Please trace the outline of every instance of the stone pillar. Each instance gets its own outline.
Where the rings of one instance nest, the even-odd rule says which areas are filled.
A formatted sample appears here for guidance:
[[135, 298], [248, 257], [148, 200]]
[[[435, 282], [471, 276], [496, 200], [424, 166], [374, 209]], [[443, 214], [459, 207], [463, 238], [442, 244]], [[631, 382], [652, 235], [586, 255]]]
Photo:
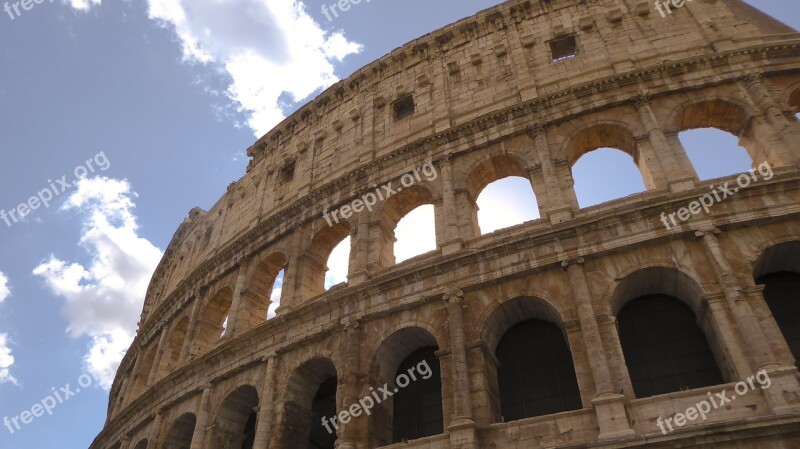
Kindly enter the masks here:
[[[343, 353], [342, 359], [345, 360], [345, 369], [343, 375], [343, 392], [340, 410], [346, 410], [351, 406], [359, 402], [359, 372], [362, 329], [357, 318], [344, 318], [342, 322], [346, 336], [340, 349]], [[361, 421], [355, 418], [351, 419], [347, 424], [340, 424], [338, 435], [337, 449], [355, 449], [359, 441], [359, 424], [369, 419], [362, 414]]]
[[781, 366], [774, 355], [761, 327], [747, 299], [737, 285], [737, 280], [732, 268], [714, 232], [703, 232], [699, 231], [695, 234], [702, 238], [704, 245], [723, 290], [724, 294], [737, 326], [740, 330], [751, 359], [758, 370], [765, 370], [769, 375], [773, 383], [772, 387], [762, 390], [768, 403], [775, 414], [790, 414], [800, 412], [800, 382], [798, 378], [796, 367]]
[[212, 389], [212, 385], [207, 385], [203, 390], [199, 408], [196, 415], [196, 423], [191, 443], [190, 449], [204, 449], [205, 447], [204, 442], [206, 438], [211, 402]]
[[299, 261], [302, 254], [304, 230], [300, 226], [296, 226], [291, 237], [291, 244], [287, 253], [289, 258], [282, 285], [281, 300], [281, 304], [276, 310], [276, 314], [280, 316], [290, 311], [299, 302], [298, 293], [298, 279], [300, 267]]
[[[796, 165], [800, 163], [800, 157], [793, 151], [800, 143], [800, 133], [787, 118], [782, 108], [769, 92], [760, 73], [745, 75], [740, 81], [745, 93], [755, 107], [763, 113], [770, 136], [762, 136], [771, 142], [762, 142], [764, 152], [763, 158], [773, 165]], [[760, 164], [765, 160], [753, 160], [755, 164]]]
[[659, 126], [649, 102], [650, 98], [649, 94], [643, 93], [634, 99], [635, 107], [649, 139], [650, 147], [641, 144], [640, 150], [644, 150], [644, 154], [640, 152], [638, 163], [646, 165], [658, 188], [669, 186], [670, 192], [678, 192], [692, 189], [697, 176], [693, 168], [687, 172], [685, 167], [682, 169], [672, 147], [669, 143], [664, 132]]
[[168, 334], [168, 328], [164, 327], [161, 331], [161, 333], [158, 344], [155, 357], [147, 381], [147, 385], [153, 385], [157, 380], [159, 376], [160, 371], [160, 367], [164, 352], [166, 351], [166, 341]]
[[128, 396], [124, 401], [125, 404], [129, 404], [132, 400], [136, 399], [132, 396], [136, 393], [136, 384], [140, 376], [140, 367], [143, 360], [146, 354], [146, 349], [139, 343], [139, 352], [137, 355], [129, 380], [131, 386], [126, 393]]
[[260, 395], [261, 396], [260, 405], [253, 449], [268, 449], [274, 417], [274, 408], [277, 377], [277, 370], [278, 356], [274, 353], [262, 359], [267, 365], [266, 372]]
[[624, 396], [616, 393], [614, 387], [609, 369], [607, 356], [601, 336], [597, 319], [583, 266], [584, 258], [579, 258], [573, 262], [563, 261], [562, 265], [566, 270], [576, 304], [579, 320], [596, 390], [596, 394], [592, 400], [600, 429], [599, 439], [611, 439], [634, 435], [634, 431], [630, 426], [625, 409]]
[[456, 206], [456, 198], [454, 186], [452, 160], [452, 156], [449, 152], [440, 162], [440, 167], [442, 183], [443, 206], [444, 218], [443, 216], [444, 232], [444, 242], [437, 242], [444, 256], [458, 251], [464, 247], [464, 239], [459, 236], [458, 227], [458, 212]]
[[181, 349], [181, 353], [179, 359], [179, 365], [186, 363], [189, 359], [196, 330], [202, 312], [205, 306], [206, 296], [198, 292], [196, 292], [192, 311], [184, 342]]
[[778, 325], [764, 296], [765, 285], [755, 285], [743, 289], [743, 293], [748, 300], [757, 310], [755, 310], [757, 316], [762, 317], [760, 321], [763, 330], [767, 339], [771, 346], [771, 350], [781, 364], [789, 366], [796, 363], [784, 335]]
[[148, 440], [147, 449], [157, 449], [161, 447], [161, 440], [163, 437], [163, 433], [162, 429], [164, 420], [164, 410], [158, 410], [154, 418], [152, 426], [149, 430], [148, 435]]
[[120, 449], [132, 449], [131, 446], [131, 437], [127, 435], [123, 435], [121, 438], [120, 443]]
[[351, 232], [351, 252], [348, 279], [348, 283], [352, 286], [362, 283], [369, 279], [368, 264], [369, 238], [369, 224], [370, 216], [368, 212], [355, 215], [357, 222], [354, 232]]
[[566, 192], [561, 183], [559, 177], [564, 175], [562, 166], [560, 171], [553, 162], [546, 138], [546, 130], [544, 126], [539, 124], [528, 127], [528, 136], [532, 138], [536, 154], [539, 160], [546, 187], [546, 203], [548, 206], [546, 213], [552, 223], [555, 224], [573, 219], [573, 210], [579, 209], [576, 196], [573, 190]]
[[472, 393], [470, 383], [468, 362], [466, 356], [466, 342], [464, 324], [463, 297], [463, 291], [458, 290], [451, 293], [444, 294], [443, 299], [447, 302], [448, 310], [448, 319], [452, 360], [451, 365], [454, 401], [453, 416], [447, 429], [450, 434], [450, 447], [454, 449], [473, 449], [478, 447], [475, 422], [473, 421], [471, 399]]
[[[723, 293], [708, 295], [705, 299], [708, 308], [706, 312], [711, 321], [709, 324], [714, 327], [714, 334], [718, 340], [718, 345], [721, 350], [725, 352], [724, 357], [729, 360], [731, 364], [728, 379], [744, 378], [751, 374], [753, 370], [749, 362], [740, 336], [735, 329], [737, 325], [729, 319], [726, 309], [724, 305], [725, 297]], [[710, 335], [705, 327], [706, 335]]]
[[245, 327], [240, 325], [242, 317], [242, 296], [246, 281], [246, 276], [249, 263], [246, 261], [239, 264], [238, 274], [232, 299], [230, 311], [228, 317], [228, 324], [224, 338], [232, 338], [240, 334], [240, 328]]

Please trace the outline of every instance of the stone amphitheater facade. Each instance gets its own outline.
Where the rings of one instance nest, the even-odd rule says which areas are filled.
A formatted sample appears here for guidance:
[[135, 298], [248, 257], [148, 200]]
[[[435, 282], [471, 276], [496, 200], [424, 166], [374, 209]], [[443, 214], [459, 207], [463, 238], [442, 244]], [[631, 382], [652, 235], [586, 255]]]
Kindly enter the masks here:
[[[662, 18], [650, 0], [515, 0], [500, 4], [408, 43], [324, 91], [249, 148], [250, 166], [209, 211], [194, 209], [178, 229], [149, 287], [137, 337], [121, 364], [110, 395], [107, 422], [91, 449], [229, 448], [284, 449], [334, 447], [332, 443], [312, 443], [318, 402], [328, 396], [338, 411], [349, 410], [384, 384], [391, 386], [409, 356], [426, 347], [432, 351], [438, 389], [426, 393], [434, 408], [409, 412], [438, 415], [439, 431], [422, 430], [416, 439], [397, 439], [398, 412], [390, 397], [367, 413], [338, 421], [336, 449], [402, 448], [800, 448], [800, 395], [797, 334], [773, 308], [764, 279], [775, 273], [793, 273], [795, 289], [800, 266], [800, 101], [800, 34], [737, 0], [695, 0]], [[688, 310], [700, 339], [676, 344], [709, 348], [705, 362], [720, 380], [654, 394], [641, 394], [641, 366], [632, 367], [631, 343], [647, 344], [647, 329], [632, 343], [625, 308], [658, 295]], [[528, 321], [557, 329], [568, 357], [560, 362], [575, 369], [556, 380], [574, 384], [574, 404], [512, 420], [503, 388], [498, 350], [507, 332]], [[742, 178], [700, 181], [677, 136], [680, 131], [710, 127], [734, 133], [756, 164], [769, 163], [775, 173], [668, 230], [661, 213], [679, 210], [724, 182], [736, 183]], [[601, 147], [618, 148], [633, 156], [646, 186], [646, 192], [584, 209], [577, 204], [571, 168], [582, 155]], [[542, 218], [485, 235], [479, 233], [476, 199], [486, 185], [511, 175], [530, 179]], [[420, 205], [434, 205], [437, 250], [395, 264], [394, 230], [400, 218]], [[402, 175], [430, 162], [440, 176], [415, 183], [369, 209], [352, 202], [389, 182], [404, 186]], [[324, 290], [325, 262], [334, 247], [349, 235], [351, 242], [348, 282]], [[738, 391], [748, 377], [751, 391], [693, 421], [687, 410], [709, 398]], [[286, 270], [277, 317], [266, 320], [272, 286], [280, 270]], [[323, 214], [351, 204], [355, 210], [329, 225]], [[769, 375], [769, 389], [752, 384], [756, 372]], [[550, 360], [535, 362], [541, 372], [553, 372]], [[673, 432], [660, 430], [661, 419], [672, 418]]]

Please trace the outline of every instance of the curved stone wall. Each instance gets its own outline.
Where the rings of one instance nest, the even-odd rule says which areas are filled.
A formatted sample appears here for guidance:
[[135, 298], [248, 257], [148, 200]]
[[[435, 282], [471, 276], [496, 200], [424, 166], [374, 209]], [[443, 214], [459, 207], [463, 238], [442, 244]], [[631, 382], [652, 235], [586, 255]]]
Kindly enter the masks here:
[[[256, 449], [301, 447], [305, 442], [312, 398], [325, 379], [336, 379], [336, 403], [341, 411], [387, 381], [410, 353], [434, 346], [441, 368], [443, 433], [408, 443], [419, 448], [550, 447], [592, 444], [605, 448], [679, 444], [683, 447], [800, 448], [800, 390], [794, 356], [765, 300], [758, 278], [767, 273], [799, 272], [800, 124], [793, 113], [800, 107], [800, 35], [735, 1], [699, 0], [663, 19], [648, 0], [536, 0], [506, 2], [411, 42], [333, 86], [271, 131], [248, 150], [252, 160], [246, 172], [208, 212], [195, 209], [178, 229], [150, 285], [137, 338], [124, 359], [111, 392], [108, 423], [91, 448], [237, 448], [250, 437]], [[668, 295], [685, 303], [695, 315], [726, 384], [637, 399], [615, 319], [626, 304], [645, 295]], [[495, 350], [506, 331], [528, 318], [556, 324], [567, 338], [580, 392], [582, 409], [504, 423], [499, 399]], [[714, 127], [737, 135], [756, 166], [769, 166], [772, 174], [680, 225], [669, 226], [669, 212], [680, 210], [725, 182], [735, 185], [740, 178], [700, 181], [677, 136], [683, 130]], [[586, 209], [578, 206], [571, 169], [582, 155], [602, 147], [615, 147], [634, 157], [647, 191]], [[510, 176], [529, 178], [542, 218], [481, 236], [475, 199], [489, 183]], [[666, 436], [655, 423], [763, 369], [769, 372], [773, 385]], [[403, 216], [424, 203], [434, 206], [437, 250], [396, 265], [393, 230]], [[386, 447], [390, 409], [339, 425], [337, 448]], [[348, 235], [352, 244], [347, 284], [324, 290], [326, 257]], [[278, 317], [266, 320], [272, 284], [281, 270], [286, 270]], [[390, 182], [395, 194], [369, 207], [357, 204]]]

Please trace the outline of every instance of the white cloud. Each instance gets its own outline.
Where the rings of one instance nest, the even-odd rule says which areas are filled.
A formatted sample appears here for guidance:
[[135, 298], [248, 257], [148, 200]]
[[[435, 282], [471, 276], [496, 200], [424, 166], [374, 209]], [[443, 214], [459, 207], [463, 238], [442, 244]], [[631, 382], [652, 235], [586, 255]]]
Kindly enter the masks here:
[[9, 297], [11, 293], [10, 289], [8, 285], [8, 279], [6, 275], [2, 272], [0, 272], [0, 304], [7, 298]]
[[14, 363], [14, 358], [11, 353], [11, 349], [9, 347], [8, 336], [5, 334], [0, 334], [0, 384], [10, 383], [17, 384], [16, 380], [10, 373], [10, 368]]
[[[10, 382], [16, 384], [17, 382], [15, 378], [10, 374], [10, 368], [14, 363], [14, 357], [12, 356], [7, 334], [0, 334], [0, 384], [2, 384]], [[0, 272], [0, 303], [1, 303], [10, 296], [11, 292], [8, 286], [8, 279], [4, 273]]]
[[[182, 46], [185, 61], [191, 63], [216, 64], [224, 68], [233, 80], [225, 93], [248, 118], [247, 123], [258, 138], [285, 118], [280, 101], [287, 95], [293, 102], [300, 102], [321, 88], [326, 88], [338, 81], [332, 64], [361, 51], [362, 45], [350, 41], [340, 32], [327, 32], [307, 13], [304, 2], [297, 0], [148, 0], [150, 18], [173, 29]], [[73, 7], [84, 11], [102, 0], [68, 0]]]
[[123, 180], [96, 177], [79, 180], [74, 193], [69, 196], [62, 209], [79, 211], [84, 218], [80, 244], [92, 258], [88, 267], [75, 262], [70, 263], [52, 256], [34, 269], [33, 273], [43, 278], [52, 291], [65, 300], [63, 310], [69, 322], [68, 332], [72, 337], [87, 336], [93, 341], [85, 358], [86, 368], [104, 388], [109, 388], [122, 357], [133, 340], [149, 280], [163, 253], [151, 243], [137, 234], [138, 227], [133, 210], [135, 193], [131, 192], [129, 183]]

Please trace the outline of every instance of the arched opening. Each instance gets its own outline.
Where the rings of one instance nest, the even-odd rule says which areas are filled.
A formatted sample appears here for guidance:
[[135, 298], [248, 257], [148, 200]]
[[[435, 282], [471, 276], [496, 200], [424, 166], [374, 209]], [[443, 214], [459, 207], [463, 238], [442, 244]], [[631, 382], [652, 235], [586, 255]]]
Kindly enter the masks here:
[[493, 422], [504, 422], [535, 416], [582, 408], [582, 402], [577, 376], [567, 335], [563, 332], [561, 315], [551, 304], [539, 298], [522, 296], [500, 303], [487, 318], [481, 332], [481, 339], [486, 343], [489, 353], [494, 355], [483, 364], [489, 397], [489, 405]]
[[165, 449], [190, 449], [193, 435], [195, 430], [196, 418], [194, 414], [190, 413], [186, 413], [176, 420], [172, 425], [170, 429], [166, 434], [162, 448]]
[[[574, 189], [580, 207], [585, 208], [640, 193], [646, 190], [636, 166], [631, 157], [619, 150], [612, 148], [600, 148], [581, 157], [572, 168], [573, 177], [575, 181]], [[613, 176], [608, 175], [613, 172]]]
[[399, 263], [417, 256], [437, 249], [435, 229], [435, 217], [433, 205], [425, 205], [416, 208], [410, 212], [399, 221], [394, 231], [396, 239], [395, 246], [395, 255], [397, 263]]
[[601, 124], [584, 129], [572, 138], [567, 147], [567, 157], [574, 181], [574, 188], [580, 208], [584, 208], [645, 191], [656, 187], [653, 172], [646, 162], [638, 159], [638, 148], [636, 140], [630, 131], [618, 125], [612, 124]]
[[277, 276], [271, 292], [270, 298], [271, 302], [267, 312], [267, 320], [274, 318], [276, 316], [278, 307], [280, 307], [282, 294], [282, 290], [284, 279], [286, 274], [286, 270], [282, 269]]
[[142, 439], [144, 440], [140, 440], [134, 447], [133, 445], [133, 449], [147, 449], [148, 445], [148, 440], [146, 439]]
[[159, 378], [172, 372], [179, 363], [182, 348], [185, 340], [188, 327], [190, 321], [188, 316], [184, 316], [171, 328], [167, 342], [167, 346], [162, 357], [162, 366], [160, 370]]
[[673, 297], [666, 295], [649, 295], [632, 300], [626, 304], [618, 314], [619, 336], [634, 391], [637, 398], [641, 398], [683, 390], [705, 387], [723, 383], [722, 375], [713, 355], [703, 330], [697, 325], [694, 312], [685, 304]]
[[330, 360], [323, 358], [316, 358], [306, 362], [296, 369], [290, 378], [285, 391], [280, 447], [291, 448], [326, 449], [334, 449], [339, 424], [336, 418], [336, 398], [338, 379], [335, 367]]
[[479, 229], [480, 234], [486, 234], [505, 228], [540, 218], [539, 205], [523, 159], [512, 154], [502, 154], [485, 160], [473, 168], [468, 179], [468, 190], [472, 197], [476, 199], [476, 208], [474, 221]]
[[760, 257], [755, 266], [754, 275], [757, 284], [764, 286], [764, 298], [795, 360], [796, 365], [800, 359], [800, 241], [793, 241], [771, 247]]
[[257, 414], [256, 410], [259, 405], [259, 396], [254, 386], [246, 385], [237, 389], [225, 398], [217, 414], [216, 419], [212, 428], [212, 446], [221, 449], [252, 449], [255, 436], [255, 428], [257, 420]]
[[387, 199], [381, 209], [379, 230], [380, 252], [379, 267], [388, 267], [421, 254], [437, 249], [436, 230], [436, 223], [433, 204], [434, 200], [432, 192], [425, 186], [417, 184], [409, 187], [404, 187], [394, 195]]
[[243, 312], [239, 319], [242, 323], [241, 332], [252, 328], [275, 316], [275, 310], [279, 305], [283, 275], [289, 259], [282, 253], [274, 253], [259, 262], [252, 273], [247, 288], [242, 294]]
[[749, 171], [753, 165], [753, 161], [745, 148], [740, 146], [738, 137], [728, 132], [713, 128], [701, 128], [681, 132], [678, 137], [686, 151], [688, 157], [695, 169], [700, 180], [709, 180], [724, 177]]
[[144, 393], [149, 385], [149, 377], [152, 370], [157, 351], [158, 342], [153, 342], [140, 356], [142, 358], [138, 368], [138, 371], [133, 382], [133, 388], [130, 395], [130, 399], [131, 401], [137, 398]]
[[565, 335], [558, 326], [543, 320], [529, 320], [515, 325], [505, 333], [498, 346], [495, 354], [499, 363], [497, 374], [502, 415], [505, 422], [566, 411], [580, 409], [582, 405], [574, 365]]
[[327, 290], [336, 285], [347, 282], [347, 277], [349, 269], [349, 264], [351, 248], [351, 238], [348, 236], [337, 245], [331, 252], [326, 264], [327, 270], [325, 273], [325, 289]]
[[673, 126], [679, 133], [679, 139], [701, 180], [712, 179], [748, 171], [754, 163], [761, 163], [767, 161], [769, 143], [765, 136], [760, 135], [761, 131], [753, 128], [749, 113], [741, 106], [726, 100], [704, 100], [686, 106], [679, 111], [674, 120]]
[[314, 397], [311, 407], [312, 416], [311, 421], [311, 428], [309, 436], [309, 449], [334, 449], [336, 438], [336, 433], [332, 424], [326, 426], [322, 424], [324, 419], [332, 420], [337, 415], [336, 402], [337, 381], [336, 377], [328, 377], [322, 384]]
[[395, 384], [398, 390], [394, 397], [393, 408], [393, 443], [416, 439], [444, 433], [441, 390], [442, 386], [440, 365], [436, 353], [438, 346], [428, 346], [415, 351], [411, 354], [400, 364], [395, 377]]
[[194, 357], [200, 356], [216, 345], [224, 334], [227, 328], [228, 315], [232, 302], [232, 292], [230, 288], [226, 287], [221, 290], [212, 296], [206, 305], [200, 319], [198, 320], [193, 341], [191, 356]]
[[482, 234], [487, 234], [497, 230], [510, 227], [540, 218], [539, 206], [529, 179], [518, 176], [512, 176], [501, 179], [490, 184], [481, 191], [477, 199], [478, 211], [478, 222]]
[[320, 229], [314, 236], [307, 250], [299, 260], [300, 278], [298, 286], [301, 298], [307, 299], [323, 293], [326, 289], [342, 282], [346, 282], [349, 266], [350, 240], [350, 225], [346, 222], [342, 221], [329, 226], [323, 221]]
[[396, 331], [381, 343], [374, 356], [371, 371], [371, 385], [387, 385], [388, 390], [394, 394], [385, 399], [380, 393], [381, 401], [377, 401], [369, 419], [369, 447], [379, 447], [398, 442], [436, 435], [443, 433], [444, 419], [442, 393], [441, 370], [436, 352], [439, 346], [434, 336], [424, 328], [410, 327]]

